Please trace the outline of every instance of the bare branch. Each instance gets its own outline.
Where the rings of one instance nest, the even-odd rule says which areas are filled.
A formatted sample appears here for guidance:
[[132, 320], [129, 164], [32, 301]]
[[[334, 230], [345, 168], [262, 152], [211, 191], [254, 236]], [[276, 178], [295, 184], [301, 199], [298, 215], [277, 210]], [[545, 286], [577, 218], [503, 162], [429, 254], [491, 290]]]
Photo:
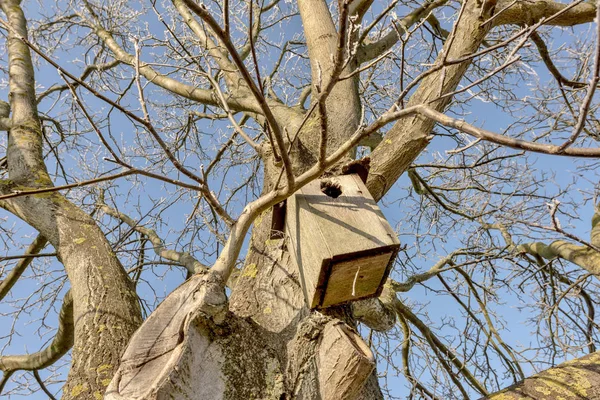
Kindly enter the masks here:
[[[529, 25], [536, 23], [547, 18], [545, 24], [557, 26], [572, 26], [580, 24], [592, 22], [596, 15], [596, 8], [594, 4], [589, 2], [577, 1], [568, 5], [552, 1], [546, 0], [532, 2], [520, 0], [513, 4], [512, 0], [500, 0], [496, 7], [504, 11], [492, 22], [495, 26], [508, 24]], [[571, 8], [565, 13], [561, 13], [559, 17], [548, 19], [553, 16], [566, 8]], [[511, 4], [508, 8], [504, 6]], [[572, 7], [573, 3], [577, 6]]]
[[[114, 60], [109, 62], [100, 64], [93, 64], [87, 65], [82, 73], [79, 78], [79, 80], [83, 81], [89, 77], [93, 72], [102, 72], [114, 68], [122, 63], [118, 60]], [[62, 92], [70, 88], [67, 83], [63, 85], [56, 85], [49, 88], [37, 96], [37, 105], [41, 102], [47, 97], [56, 92]], [[75, 88], [80, 85], [76, 82], [71, 85]]]
[[560, 84], [571, 87], [576, 88], [581, 88], [586, 86], [585, 83], [573, 81], [569, 80], [563, 76], [554, 64], [551, 58], [547, 47], [545, 42], [537, 32], [534, 32], [529, 36], [536, 46], [539, 52], [541, 58], [544, 63], [550, 72], [558, 82]]
[[[441, 354], [439, 355], [445, 360], [447, 360], [457, 368], [459, 374], [463, 375], [473, 388], [483, 395], [487, 395], [488, 393], [483, 384], [477, 380], [477, 379], [460, 359], [452, 351], [437, 338], [426, 324], [419, 319], [409, 308], [398, 299], [396, 299], [395, 306], [397, 313], [401, 315], [409, 321], [425, 336], [428, 341], [438, 349]], [[463, 386], [458, 381], [454, 379], [454, 373], [448, 366], [447, 370], [449, 375], [455, 382], [460, 389]], [[466, 396], [466, 391], [463, 390]]]
[[463, 121], [451, 117], [427, 107], [418, 106], [418, 113], [431, 119], [445, 126], [455, 128], [474, 137], [515, 149], [524, 150], [539, 153], [574, 157], [595, 158], [600, 157], [600, 148], [567, 148], [560, 152], [560, 146], [533, 142], [513, 138], [475, 127]]
[[[395, 45], [399, 39], [398, 33], [395, 29], [391, 29], [388, 34], [375, 42], [363, 44], [358, 50], [357, 57], [359, 64], [364, 63], [376, 58], [390, 50]], [[416, 9], [401, 19], [393, 22], [400, 27], [399, 31], [402, 32], [406, 31], [413, 25], [426, 16], [435, 9], [445, 4], [448, 0], [426, 0], [422, 6]]]
[[29, 257], [37, 254], [44, 248], [47, 242], [47, 239], [41, 235], [38, 235], [27, 249], [26, 253], [23, 257], [13, 268], [10, 272], [0, 283], [0, 302], [5, 297], [32, 261], [34, 257]]
[[190, 254], [186, 252], [180, 252], [173, 250], [166, 249], [163, 241], [154, 230], [142, 226], [127, 215], [108, 206], [103, 199], [103, 195], [101, 195], [97, 203], [102, 211], [111, 216], [124, 222], [136, 231], [144, 235], [146, 235], [152, 244], [155, 252], [159, 257], [178, 263], [186, 268], [192, 273], [197, 273], [208, 270], [208, 267], [198, 261]]
[[214, 31], [219, 39], [227, 49], [245, 82], [249, 87], [263, 114], [269, 125], [278, 148], [273, 147], [274, 153], [281, 155], [286, 174], [288, 187], [294, 185], [294, 175], [290, 158], [285, 151], [285, 146], [283, 136], [279, 125], [264, 97], [247, 70], [234, 45], [219, 25], [205, 8], [190, 0], [183, 0], [190, 9], [206, 22], [209, 27]]
[[48, 389], [41, 378], [39, 374], [38, 370], [33, 370], [33, 373], [34, 377], [40, 386], [40, 387], [49, 398], [51, 400], [56, 400], [56, 399]]
[[571, 135], [563, 144], [559, 146], [558, 151], [560, 153], [564, 151], [571, 145], [573, 144], [584, 128], [591, 103], [599, 81], [600, 81], [600, 7], [597, 7], [596, 14], [596, 22], [597, 20], [596, 29], [596, 49], [594, 59], [594, 66], [592, 70], [592, 77], [590, 80], [586, 95], [580, 106], [578, 119]]
[[59, 325], [55, 336], [51, 344], [44, 349], [38, 352], [26, 355], [12, 355], [0, 357], [0, 369], [5, 373], [20, 370], [32, 370], [43, 369], [53, 364], [65, 355], [73, 345], [74, 339], [73, 300], [69, 290], [64, 298], [59, 317]]
[[[144, 63], [140, 63], [140, 73], [149, 81], [177, 95], [209, 105], [219, 105], [209, 89], [201, 89], [195, 86], [189, 85], [172, 78], [159, 73], [150, 66]], [[92, 27], [99, 38], [103, 40], [114, 55], [116, 59], [123, 63], [133, 66], [135, 62], [135, 56], [128, 53], [118, 44], [111, 34], [96, 21]], [[231, 97], [228, 101], [231, 108], [237, 111], [257, 111], [255, 102], [249, 102], [242, 98]], [[85, 2], [88, 11], [95, 17], [95, 13], [89, 4]]]

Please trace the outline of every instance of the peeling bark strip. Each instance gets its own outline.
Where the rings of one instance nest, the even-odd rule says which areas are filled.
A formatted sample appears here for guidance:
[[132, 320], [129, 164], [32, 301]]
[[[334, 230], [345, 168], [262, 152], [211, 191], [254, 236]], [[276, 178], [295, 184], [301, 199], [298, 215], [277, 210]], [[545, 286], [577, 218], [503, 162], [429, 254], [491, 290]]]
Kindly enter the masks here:
[[199, 317], [200, 310], [208, 311], [217, 315], [225, 306], [225, 296], [218, 284], [207, 275], [194, 275], [164, 300], [133, 336], [126, 351], [121, 360], [120, 367], [106, 391], [106, 399], [155, 399], [170, 398], [169, 393], [180, 393], [183, 397], [193, 395], [190, 391], [194, 386], [189, 384], [188, 379], [203, 384], [205, 398], [221, 398], [225, 385], [221, 372], [222, 353], [220, 348], [211, 344], [210, 336], [204, 332], [198, 333], [194, 328], [194, 320]]
[[281, 366], [274, 350], [268, 345], [266, 333], [256, 324], [226, 312], [226, 301], [221, 282], [209, 273], [201, 275], [195, 275], [174, 291], [150, 316], [132, 338], [129, 346], [123, 357], [120, 368], [107, 390], [105, 400], [202, 399], [218, 400], [223, 399], [250, 399], [254, 398], [280, 400], [285, 392], [284, 379]]
[[361, 337], [351, 328], [346, 324], [338, 319], [318, 313], [313, 313], [299, 324], [297, 332], [295, 336], [288, 345], [289, 357], [287, 371], [289, 390], [292, 399], [353, 400], [357, 399], [380, 398], [380, 392], [367, 385], [375, 367], [375, 362], [373, 354]]

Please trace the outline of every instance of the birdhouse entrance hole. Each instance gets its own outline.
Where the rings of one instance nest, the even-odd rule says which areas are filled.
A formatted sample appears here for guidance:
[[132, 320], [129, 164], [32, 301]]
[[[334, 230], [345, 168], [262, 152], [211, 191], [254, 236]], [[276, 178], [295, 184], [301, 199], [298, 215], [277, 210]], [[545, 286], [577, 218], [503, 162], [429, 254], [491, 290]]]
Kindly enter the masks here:
[[342, 193], [342, 186], [337, 182], [332, 179], [323, 179], [325, 180], [321, 180], [320, 185], [321, 192], [330, 197], [334, 198], [338, 198]]

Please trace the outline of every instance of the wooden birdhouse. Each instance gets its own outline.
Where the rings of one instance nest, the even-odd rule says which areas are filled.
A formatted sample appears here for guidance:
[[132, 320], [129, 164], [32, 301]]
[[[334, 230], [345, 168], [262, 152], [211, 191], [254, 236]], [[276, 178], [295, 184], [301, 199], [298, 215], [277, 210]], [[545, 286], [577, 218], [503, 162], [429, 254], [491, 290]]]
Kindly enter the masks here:
[[399, 242], [393, 230], [374, 201], [360, 177], [356, 174], [351, 174], [315, 180], [293, 194], [287, 201], [285, 224], [286, 233], [289, 239], [290, 251], [298, 266], [301, 282], [307, 304], [311, 308], [323, 308], [355, 300], [379, 295], [399, 248]]

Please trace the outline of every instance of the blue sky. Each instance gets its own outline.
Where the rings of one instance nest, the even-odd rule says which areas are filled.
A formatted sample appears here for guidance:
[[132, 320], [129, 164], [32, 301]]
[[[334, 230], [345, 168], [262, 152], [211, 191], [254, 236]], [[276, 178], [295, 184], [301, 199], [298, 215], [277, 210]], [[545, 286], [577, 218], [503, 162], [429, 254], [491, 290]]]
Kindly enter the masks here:
[[[132, 194], [127, 205], [131, 217], [138, 218], [148, 213], [155, 202], [162, 198], [166, 202], [173, 198], [173, 188], [158, 182], [141, 179], [137, 186], [130, 180], [122, 180], [115, 183], [113, 192], [123, 200], [126, 194]], [[449, 308], [447, 297], [438, 296], [426, 287], [418, 286], [401, 297], [409, 302], [425, 304], [428, 316], [435, 325], [448, 317], [461, 318], [455, 306]], [[531, 173], [538, 174], [542, 171], [553, 171], [555, 175], [554, 182], [548, 184], [547, 193], [556, 192], [556, 187], [569, 184], [572, 174], [582, 162], [565, 157], [533, 156], [535, 168]], [[44, 310], [33, 307], [30, 315], [20, 318], [17, 325], [19, 333], [2, 351], [7, 354], [36, 351], [44, 346], [33, 334], [38, 325], [33, 320], [42, 317]], [[510, 329], [505, 334], [508, 342], [516, 346], [520, 344], [527, 346], [534, 339], [531, 335], [532, 327], [523, 325], [528, 313], [518, 309], [518, 300], [505, 293], [507, 304], [501, 311], [505, 320], [510, 321]], [[471, 100], [468, 121], [496, 132], [502, 132], [510, 122], [504, 113], [496, 107], [482, 100]], [[179, 206], [166, 208], [161, 214], [161, 220], [155, 227], [167, 244], [175, 242], [193, 207], [193, 203], [183, 202]], [[183, 274], [168, 267], [161, 265], [153, 267], [157, 275], [165, 275], [164, 280], [153, 278], [152, 291], [149, 285], [141, 284], [139, 293], [146, 298], [162, 298], [182, 282]], [[392, 200], [407, 196], [408, 179], [404, 175], [381, 204], [384, 213], [394, 226], [400, 222], [405, 205]], [[48, 282], [48, 277], [32, 276], [29, 271], [29, 279], [18, 284], [11, 294], [11, 298], [24, 298], [30, 295], [33, 288]], [[593, 210], [590, 204], [576, 210], [581, 221], [570, 227], [570, 231], [585, 238], [589, 235], [589, 223]], [[60, 81], [55, 70], [40, 61], [37, 74], [38, 85], [45, 88]], [[69, 71], [77, 71], [81, 66], [81, 57], [75, 45], [73, 50], [67, 53], [57, 53], [52, 56], [61, 61]], [[113, 111], [113, 135], [131, 140], [133, 129], [127, 121]], [[18, 230], [17, 238], [23, 238], [23, 243], [29, 242], [33, 236], [32, 229], [24, 226], [12, 216], [1, 213], [0, 218], [7, 218], [2, 226], [16, 226]], [[443, 155], [448, 150], [452, 150], [453, 142], [437, 137], [420, 160], [431, 160], [431, 154], [438, 152]], [[87, 104], [100, 115], [109, 111], [108, 106], [85, 94]], [[393, 395], [402, 396], [406, 395], [405, 380], [401, 379], [390, 379]], [[578, 191], [593, 192], [595, 188], [594, 176], [590, 176], [589, 181], [581, 180], [577, 187]], [[434, 257], [412, 260], [421, 271], [428, 269], [435, 261]], [[292, 38], [291, 32], [297, 32], [299, 25], [299, 17], [289, 22], [287, 32], [281, 40]], [[224, 125], [208, 123], [200, 128], [207, 133], [221, 133]], [[53, 270], [52, 277], [60, 280], [63, 275], [59, 265], [55, 261], [44, 268]], [[76, 156], [65, 155], [64, 162], [69, 169], [78, 170]], [[444, 250], [451, 251], [459, 244], [451, 238], [444, 242]], [[253, 173], [244, 167], [239, 167], [228, 179], [236, 179], [235, 174], [245, 175]], [[92, 149], [85, 157], [90, 163], [94, 163], [100, 151]], [[410, 246], [415, 240], [414, 235], [407, 234], [399, 236], [402, 241]], [[56, 310], [50, 310], [47, 323], [52, 326], [56, 320]], [[59, 283], [47, 287], [47, 292], [57, 291], [64, 292]], [[3, 325], [8, 328], [12, 322], [10, 318], [0, 316]], [[20, 250], [9, 247], [7, 255], [19, 254]], [[542, 67], [539, 78], [542, 82], [550, 77], [544, 74]], [[26, 13], [33, 13], [34, 3], [29, 3]], [[28, 397], [35, 399], [47, 398], [40, 393]], [[523, 86], [521, 95], [529, 95], [529, 88]], [[6, 305], [0, 303], [0, 313], [8, 311]], [[6, 101], [6, 90], [3, 86], [0, 96]], [[402, 275], [399, 269], [394, 277], [400, 280]], [[41, 105], [43, 109], [52, 108], [49, 103]], [[185, 161], [193, 166], [195, 159], [189, 159]], [[572, 196], [581, 198], [581, 193], [573, 192]], [[95, 142], [95, 137], [89, 132], [90, 141]], [[43, 338], [51, 340], [51, 332]], [[203, 261], [208, 263], [213, 260], [209, 257]], [[274, 58], [277, 52], [273, 51], [270, 56]], [[266, 66], [273, 62], [267, 58]], [[440, 283], [430, 283], [435, 288]], [[212, 138], [207, 135], [206, 140], [210, 142]], [[162, 28], [151, 26], [158, 30]]]

